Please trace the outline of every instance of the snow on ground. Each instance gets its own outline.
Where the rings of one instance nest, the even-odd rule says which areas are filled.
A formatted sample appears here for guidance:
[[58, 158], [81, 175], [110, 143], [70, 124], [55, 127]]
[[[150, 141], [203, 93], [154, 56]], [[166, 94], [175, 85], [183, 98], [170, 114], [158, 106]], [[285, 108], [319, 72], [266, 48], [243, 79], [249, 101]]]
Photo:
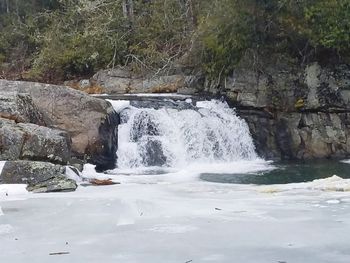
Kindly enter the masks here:
[[26, 189], [26, 185], [24, 184], [0, 184], [0, 202], [4, 200], [18, 200], [27, 199], [28, 197], [28, 193]]
[[[214, 262], [225, 263], [240, 262], [251, 263], [296, 262], [319, 263], [350, 263], [350, 192], [338, 192], [340, 186], [349, 186], [349, 180], [334, 177], [309, 183], [272, 186], [265, 186], [222, 184], [200, 181], [193, 171], [182, 170], [160, 175], [127, 175], [100, 174], [95, 176], [109, 176], [123, 183], [119, 185], [98, 187], [94, 186], [80, 186], [76, 192], [70, 193], [36, 194], [19, 193], [25, 200], [17, 200], [12, 194], [0, 196], [0, 204], [4, 215], [0, 217], [0, 262], [22, 263], [31, 260], [35, 262], [88, 262], [157, 263]], [[92, 177], [94, 173], [91, 166], [86, 166], [83, 175]], [[49, 255], [57, 252], [64, 252], [69, 254]]]
[[130, 101], [128, 100], [111, 100], [107, 99], [106, 101], [110, 102], [112, 106], [117, 113], [119, 113], [130, 105]]

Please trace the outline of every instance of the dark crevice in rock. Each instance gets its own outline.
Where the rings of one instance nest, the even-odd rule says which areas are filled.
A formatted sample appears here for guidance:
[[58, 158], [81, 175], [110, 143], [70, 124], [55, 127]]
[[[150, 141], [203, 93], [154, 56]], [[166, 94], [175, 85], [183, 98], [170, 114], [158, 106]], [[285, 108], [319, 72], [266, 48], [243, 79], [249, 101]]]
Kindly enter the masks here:
[[20, 145], [19, 159], [25, 159], [24, 155], [23, 154], [24, 149], [25, 145], [29, 138], [29, 134], [27, 132], [23, 131], [24, 133], [22, 138], [21, 147]]
[[118, 126], [120, 122], [120, 118], [118, 114], [114, 111], [108, 115], [99, 128], [100, 137], [104, 139], [95, 147], [93, 152], [90, 156], [90, 162], [96, 165], [96, 171], [102, 171], [115, 168], [116, 166], [116, 161], [117, 157], [116, 154], [118, 146]]
[[295, 159], [294, 153], [292, 152], [291, 141], [291, 137], [288, 130], [288, 124], [286, 120], [282, 119], [277, 123], [276, 128], [278, 131], [278, 133], [276, 133], [276, 142], [279, 149], [281, 153], [281, 159], [283, 160], [288, 159]]

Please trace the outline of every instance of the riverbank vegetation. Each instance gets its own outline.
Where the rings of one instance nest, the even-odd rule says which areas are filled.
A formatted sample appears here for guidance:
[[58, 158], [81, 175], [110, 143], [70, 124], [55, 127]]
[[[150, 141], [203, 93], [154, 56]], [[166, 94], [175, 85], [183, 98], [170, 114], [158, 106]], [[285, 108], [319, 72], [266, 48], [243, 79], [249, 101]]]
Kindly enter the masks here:
[[162, 0], [4, 0], [0, 0], [0, 77], [12, 79], [28, 79], [56, 83], [69, 79], [85, 76], [90, 76], [99, 69], [113, 67], [117, 65], [126, 65], [138, 71], [145, 71], [157, 74], [169, 72], [174, 68], [180, 67], [204, 73], [214, 78], [229, 74], [244, 55], [249, 54], [252, 60], [271, 53], [286, 55], [302, 64], [316, 59], [350, 62], [350, 0]]

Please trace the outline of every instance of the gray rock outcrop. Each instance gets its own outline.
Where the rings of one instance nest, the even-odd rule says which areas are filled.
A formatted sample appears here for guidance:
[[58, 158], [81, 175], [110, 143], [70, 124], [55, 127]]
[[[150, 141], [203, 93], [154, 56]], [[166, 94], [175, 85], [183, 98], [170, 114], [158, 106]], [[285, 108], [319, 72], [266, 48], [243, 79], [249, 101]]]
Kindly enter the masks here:
[[96, 165], [98, 171], [115, 167], [117, 144], [117, 126], [119, 122], [119, 116], [108, 102], [88, 95], [84, 93], [63, 86], [49, 85], [37, 83], [0, 80], [0, 161], [6, 161], [0, 176], [0, 183], [23, 183], [28, 185], [28, 190], [38, 192], [74, 191], [77, 186], [75, 182], [65, 176], [65, 165], [71, 164], [80, 166], [88, 161]]
[[112, 94], [137, 93], [174, 93], [191, 94], [197, 92], [198, 85], [198, 78], [192, 75], [186, 75], [175, 72], [173, 74], [161, 76], [144, 76], [134, 73], [128, 69], [116, 68], [117, 69], [102, 70], [96, 73], [91, 80], [92, 83], [103, 88], [103, 93]]
[[[0, 80], [0, 94], [14, 93], [18, 97], [26, 97], [30, 96], [36, 112], [41, 116], [43, 121], [47, 127], [66, 131], [70, 135], [72, 142], [71, 147], [73, 156], [87, 160], [97, 165], [98, 169], [112, 168], [115, 164], [117, 144], [117, 126], [119, 122], [119, 118], [110, 104], [104, 100], [92, 97], [82, 92], [71, 89], [67, 87], [45, 84], [25, 82]], [[17, 122], [29, 122], [25, 117], [21, 118], [17, 118]], [[18, 110], [20, 116], [22, 111]]]
[[303, 68], [297, 67], [293, 63], [279, 62], [268, 66], [261, 70], [255, 70], [251, 67], [244, 66], [237, 68], [233, 75], [218, 87], [213, 88], [208, 85], [204, 91], [218, 95], [224, 95], [229, 101], [231, 106], [236, 107], [238, 112], [248, 123], [258, 151], [262, 157], [274, 159], [301, 159], [324, 158], [343, 158], [350, 155], [350, 65], [333, 65], [322, 66], [317, 63], [311, 63]]
[[52, 192], [73, 191], [78, 187], [75, 181], [67, 178], [65, 175], [65, 171], [66, 167], [45, 162], [21, 161], [7, 161], [4, 166], [0, 175], [0, 184], [28, 184], [27, 190], [39, 193], [44, 192]]
[[28, 123], [19, 123], [17, 124], [13, 121], [0, 118], [0, 160], [29, 160], [48, 161], [53, 163], [66, 164], [70, 159], [71, 148], [70, 150], [71, 143], [69, 135], [65, 132], [60, 130], [52, 129], [34, 124]]

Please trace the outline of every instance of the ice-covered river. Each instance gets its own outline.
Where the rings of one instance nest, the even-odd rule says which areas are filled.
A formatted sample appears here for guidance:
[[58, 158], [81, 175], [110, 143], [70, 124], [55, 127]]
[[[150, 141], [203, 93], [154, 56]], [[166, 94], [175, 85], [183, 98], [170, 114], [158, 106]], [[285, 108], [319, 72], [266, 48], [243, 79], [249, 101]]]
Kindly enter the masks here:
[[[0, 186], [0, 262], [20, 263], [25, 262], [139, 262], [149, 263], [180, 262], [235, 262], [260, 263], [269, 262], [348, 263], [350, 259], [350, 193], [350, 181], [334, 177], [308, 183], [263, 186], [215, 183], [202, 181], [185, 172], [175, 175], [119, 176], [120, 185], [99, 187], [79, 187], [76, 192], [60, 194], [28, 194], [21, 187]], [[70, 254], [49, 255], [63, 252]]]
[[314, 166], [276, 164], [259, 159], [255, 152], [246, 124], [226, 108], [216, 104], [205, 103], [199, 106], [199, 110], [186, 109], [181, 112], [171, 109], [136, 109], [116, 102], [115, 106], [122, 114], [122, 123], [119, 130], [118, 168], [105, 174], [96, 174], [90, 165], [85, 166], [83, 177], [112, 178], [122, 184], [102, 187], [81, 185], [75, 193], [29, 194], [23, 185], [0, 185], [0, 262], [19, 263], [25, 262], [42, 263], [46, 262], [147, 263], [187, 263], [208, 262], [231, 263], [350, 263], [350, 179], [346, 179], [349, 164]]

